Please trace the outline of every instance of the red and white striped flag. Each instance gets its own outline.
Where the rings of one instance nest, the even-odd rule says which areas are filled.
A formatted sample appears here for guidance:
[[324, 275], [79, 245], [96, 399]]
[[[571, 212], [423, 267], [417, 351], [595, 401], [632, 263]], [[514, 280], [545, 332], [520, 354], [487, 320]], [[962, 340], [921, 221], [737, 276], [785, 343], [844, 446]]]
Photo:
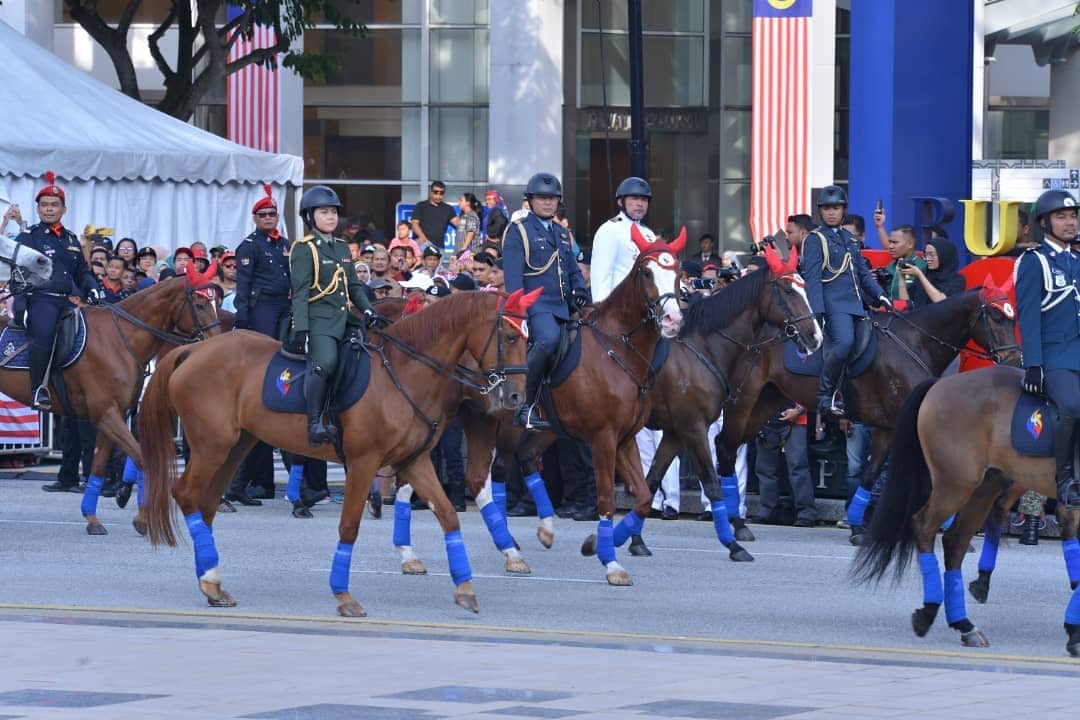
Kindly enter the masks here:
[[38, 411], [17, 402], [4, 394], [0, 393], [0, 443], [23, 443], [32, 444], [41, 442], [40, 417]]
[[812, 14], [812, 0], [753, 0], [752, 52], [753, 61], [750, 225], [753, 238], [758, 240], [778, 229], [784, 229], [788, 215], [809, 212], [810, 191], [809, 180], [809, 25]]
[[[227, 76], [227, 135], [229, 140], [254, 149], [275, 153], [279, 151], [279, 88], [278, 71], [251, 64]], [[228, 61], [233, 62], [257, 49], [271, 47], [277, 42], [273, 27], [255, 26], [250, 40], [242, 36], [233, 45], [228, 56]], [[228, 19], [232, 20], [243, 12], [237, 6], [228, 5]]]

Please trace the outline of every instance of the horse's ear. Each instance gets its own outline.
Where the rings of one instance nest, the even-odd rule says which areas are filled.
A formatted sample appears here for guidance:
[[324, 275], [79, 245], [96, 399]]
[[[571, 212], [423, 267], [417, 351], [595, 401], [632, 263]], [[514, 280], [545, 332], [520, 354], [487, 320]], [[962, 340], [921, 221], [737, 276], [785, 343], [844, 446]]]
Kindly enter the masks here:
[[673, 254], [678, 254], [685, 248], [686, 242], [686, 228], [683, 226], [674, 241], [669, 244], [669, 246]]
[[985, 302], [991, 302], [999, 298], [1001, 294], [1001, 290], [996, 284], [992, 276], [988, 275], [984, 278], [980, 294], [980, 299]]
[[775, 276], [782, 276], [785, 272], [785, 264], [771, 244], [765, 244], [764, 253], [768, 268], [771, 274]]
[[631, 223], [630, 232], [631, 238], [640, 252], [645, 252], [650, 247], [651, 243], [644, 237], [636, 223]]
[[208, 266], [207, 270], [201, 275], [202, 284], [208, 284], [212, 282], [216, 276], [218, 269], [218, 261], [214, 259]]
[[521, 297], [520, 304], [520, 312], [524, 314], [539, 298], [544, 288], [539, 287]]
[[1005, 282], [1000, 286], [999, 285], [999, 290], [1006, 295], [1011, 296], [1013, 292], [1014, 288], [1014, 278], [1010, 273], [1007, 277]]
[[500, 299], [499, 307], [500, 311], [513, 314], [514, 313], [520, 313], [520, 304], [523, 293], [522, 288], [514, 291], [507, 297], [501, 300]]
[[798, 248], [793, 245], [789, 248], [789, 255], [787, 264], [785, 266], [786, 273], [793, 273], [797, 271], [798, 267], [799, 254], [798, 253]]

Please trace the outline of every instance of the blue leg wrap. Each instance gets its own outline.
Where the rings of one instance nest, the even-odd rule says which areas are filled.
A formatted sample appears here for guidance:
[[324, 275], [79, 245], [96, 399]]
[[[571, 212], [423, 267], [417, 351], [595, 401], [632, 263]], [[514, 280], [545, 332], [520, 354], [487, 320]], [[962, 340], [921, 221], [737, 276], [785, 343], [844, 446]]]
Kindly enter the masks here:
[[504, 518], [506, 517], [507, 506], [506, 493], [506, 487], [505, 483], [492, 481], [491, 488], [493, 501], [498, 507]]
[[472, 574], [470, 565], [460, 530], [445, 533], [445, 542], [451, 577], [455, 585], [459, 585], [472, 579]]
[[731, 527], [728, 513], [725, 501], [713, 501], [710, 505], [712, 513], [714, 527], [719, 541], [726, 547], [733, 543], [735, 539]]
[[1080, 624], [1080, 585], [1076, 590], [1074, 590], [1066, 609], [1065, 618], [1065, 622], [1069, 624], [1076, 625]]
[[942, 524], [942, 529], [946, 531], [950, 529], [953, 524], [957, 515], [954, 514], [949, 516], [949, 518]]
[[847, 513], [847, 520], [849, 524], [854, 527], [862, 526], [864, 521], [865, 512], [871, 499], [871, 491], [860, 486], [856, 491], [848, 508]]
[[122, 481], [126, 484], [131, 484], [137, 481], [142, 474], [137, 467], [131, 458], [126, 457], [122, 477]]
[[1063, 554], [1070, 583], [1080, 582], [1080, 540], [1074, 538], [1063, 541], [1062, 546]]
[[628, 540], [631, 535], [640, 535], [643, 529], [644, 521], [633, 509], [627, 515], [623, 517], [613, 531], [613, 543], [615, 547], [620, 547]]
[[514, 547], [514, 540], [508, 528], [505, 516], [501, 512], [495, 502], [490, 502], [481, 509], [481, 514], [497, 549], [501, 551]]
[[525, 483], [529, 491], [532, 496], [537, 509], [538, 515], [541, 519], [550, 517], [554, 515], [554, 509], [541, 476], [539, 472], [534, 472], [524, 478]]
[[206, 525], [200, 512], [194, 512], [184, 517], [187, 526], [194, 545], [196, 576], [200, 579], [207, 571], [217, 567], [219, 563], [219, 557], [210, 527]]
[[962, 569], [944, 571], [944, 601], [947, 622], [951, 624], [967, 619], [963, 582]]
[[394, 507], [394, 524], [392, 540], [395, 546], [407, 546], [411, 545], [411, 503], [399, 500], [395, 500]]
[[100, 477], [91, 475], [88, 479], [81, 503], [81, 511], [84, 516], [95, 515], [96, 513], [99, 496], [104, 483], [104, 479]]
[[136, 482], [137, 505], [141, 509], [144, 505], [144, 482], [145, 476], [141, 471]]
[[616, 557], [613, 539], [613, 531], [612, 520], [603, 517], [599, 522], [597, 533], [597, 556], [601, 563], [605, 565], [614, 561]]
[[[738, 485], [738, 481], [736, 476], [721, 476], [720, 481], [724, 503], [727, 510], [727, 514], [729, 518], [740, 518], [740, 513], [739, 509], [741, 502]], [[714, 510], [714, 519], [717, 516]]]
[[991, 572], [995, 569], [1000, 540], [1000, 533], [992, 534], [988, 530], [984, 537], [977, 569], [981, 572]]
[[294, 503], [300, 500], [300, 488], [303, 477], [304, 464], [293, 464], [290, 468], [285, 495], [286, 499]]
[[334, 594], [348, 592], [349, 588], [349, 578], [353, 546], [348, 544], [339, 542], [333, 558], [329, 581], [330, 587]]
[[923, 579], [924, 595], [924, 603], [940, 605], [943, 601], [944, 592], [942, 583], [942, 579], [937, 558], [933, 552], [918, 554], [919, 564]]

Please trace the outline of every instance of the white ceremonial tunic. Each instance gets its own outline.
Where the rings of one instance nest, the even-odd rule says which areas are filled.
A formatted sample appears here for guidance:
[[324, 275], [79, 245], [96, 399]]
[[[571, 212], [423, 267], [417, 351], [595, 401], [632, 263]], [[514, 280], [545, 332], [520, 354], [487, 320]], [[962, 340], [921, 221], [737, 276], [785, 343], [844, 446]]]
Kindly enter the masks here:
[[[630, 226], [635, 223], [621, 211], [619, 215], [603, 223], [597, 231], [593, 239], [590, 270], [592, 299], [595, 304], [606, 299], [614, 289], [631, 271], [639, 252], [630, 235]], [[643, 224], [637, 223], [639, 229], [644, 237], [651, 242], [655, 240], [655, 234]]]

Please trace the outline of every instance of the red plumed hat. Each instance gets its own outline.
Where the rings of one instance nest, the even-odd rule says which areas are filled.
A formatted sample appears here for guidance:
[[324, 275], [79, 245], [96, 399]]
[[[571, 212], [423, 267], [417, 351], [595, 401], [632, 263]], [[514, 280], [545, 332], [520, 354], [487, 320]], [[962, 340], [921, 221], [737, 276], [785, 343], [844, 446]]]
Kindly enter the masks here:
[[59, 197], [66, 205], [66, 198], [64, 190], [55, 184], [56, 176], [52, 171], [46, 171], [45, 176], [46, 186], [39, 191], [35, 197], [35, 202], [39, 201], [42, 196], [52, 196]]
[[270, 208], [277, 210], [277, 205], [272, 195], [272, 189], [270, 184], [264, 184], [265, 197], [260, 198], [254, 205], [252, 209], [253, 214], [265, 208]]

